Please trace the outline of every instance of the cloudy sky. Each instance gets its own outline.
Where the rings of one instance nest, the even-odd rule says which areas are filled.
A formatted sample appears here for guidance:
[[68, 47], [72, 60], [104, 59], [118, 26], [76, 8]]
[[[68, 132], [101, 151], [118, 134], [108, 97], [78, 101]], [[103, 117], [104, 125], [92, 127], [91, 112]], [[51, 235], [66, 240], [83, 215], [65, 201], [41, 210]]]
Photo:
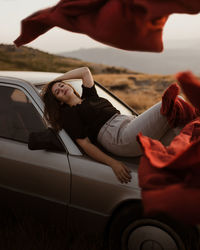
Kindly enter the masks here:
[[[18, 36], [20, 32], [20, 21], [24, 18], [36, 11], [41, 9], [55, 5], [59, 1], [57, 0], [0, 0], [0, 43], [12, 44], [13, 42]], [[90, 38], [85, 35], [78, 34], [66, 31], [55, 27], [46, 33], [27, 45], [31, 47], [40, 49], [48, 52], [55, 53], [65, 51], [72, 51], [80, 48], [103, 47], [108, 47], [104, 45], [97, 42]], [[171, 15], [165, 26], [164, 31], [163, 39], [165, 48], [167, 48], [167, 41], [172, 40], [187, 40], [200, 39], [200, 14], [196, 15], [192, 15], [174, 14], [176, 15]]]

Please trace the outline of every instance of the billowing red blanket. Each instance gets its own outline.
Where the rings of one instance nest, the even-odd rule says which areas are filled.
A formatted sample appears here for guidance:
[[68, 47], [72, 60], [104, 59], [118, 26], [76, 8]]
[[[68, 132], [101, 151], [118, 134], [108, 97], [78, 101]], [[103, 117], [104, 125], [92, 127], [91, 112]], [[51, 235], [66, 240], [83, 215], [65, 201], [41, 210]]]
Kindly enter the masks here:
[[151, 51], [159, 52], [163, 50], [162, 37], [162, 31], [169, 15], [173, 13], [183, 13], [194, 14], [200, 12], [200, 1], [198, 0], [142, 0], [61, 0], [58, 4], [50, 8], [41, 10], [33, 14], [22, 21], [22, 28], [21, 35], [13, 42], [18, 46], [28, 43], [55, 26], [71, 31], [86, 34], [96, 40], [115, 47], [128, 50]]
[[[139, 170], [139, 183], [142, 189], [142, 196], [144, 205], [145, 213], [149, 215], [156, 214], [161, 212], [169, 215], [174, 218], [186, 223], [195, 225], [200, 223], [200, 117], [197, 116], [197, 118], [191, 121], [184, 127], [179, 135], [174, 138], [170, 145], [166, 147], [158, 141], [144, 136], [141, 134], [138, 135], [138, 140], [144, 152], [144, 155], [141, 159]], [[195, 78], [191, 73], [187, 72], [176, 75], [185, 93], [198, 110], [200, 106], [200, 81]], [[191, 118], [194, 118], [192, 114]]]

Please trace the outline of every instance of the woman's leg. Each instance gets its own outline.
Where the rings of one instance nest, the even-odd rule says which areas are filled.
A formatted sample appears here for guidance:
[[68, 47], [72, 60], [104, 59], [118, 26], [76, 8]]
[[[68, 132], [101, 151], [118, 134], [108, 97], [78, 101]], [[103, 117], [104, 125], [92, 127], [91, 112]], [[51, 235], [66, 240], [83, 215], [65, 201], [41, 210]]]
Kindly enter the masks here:
[[105, 124], [99, 134], [98, 140], [106, 149], [114, 154], [122, 156], [138, 156], [142, 154], [139, 143], [136, 141], [136, 137], [139, 132], [142, 132], [142, 134], [155, 139], [160, 139], [170, 128], [167, 121], [166, 117], [160, 114], [161, 102], [159, 102], [143, 113], [137, 117], [131, 117], [123, 115], [119, 115], [110, 121]]
[[137, 141], [136, 142], [136, 137], [139, 132], [142, 132], [142, 134], [149, 137], [153, 139], [157, 139], [158, 140], [165, 135], [170, 128], [166, 117], [162, 115], [161, 116], [160, 110], [161, 106], [161, 102], [159, 102], [134, 119], [130, 122], [128, 124], [123, 130], [121, 134], [123, 138], [124, 142], [128, 142], [130, 144], [127, 148], [127, 152], [123, 152], [128, 154], [132, 154], [132, 156], [136, 156], [141, 154], [141, 150], [139, 145]]

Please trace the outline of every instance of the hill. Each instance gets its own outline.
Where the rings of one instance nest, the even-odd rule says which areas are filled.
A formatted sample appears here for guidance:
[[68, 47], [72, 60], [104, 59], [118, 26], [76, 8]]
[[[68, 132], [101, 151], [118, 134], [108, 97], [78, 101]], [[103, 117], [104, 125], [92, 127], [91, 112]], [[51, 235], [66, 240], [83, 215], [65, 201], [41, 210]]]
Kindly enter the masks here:
[[39, 50], [28, 47], [23, 47], [17, 48], [11, 45], [6, 45], [0, 44], [0, 70], [21, 70], [26, 71], [30, 70], [35, 71], [60, 72], [65, 72], [69, 70], [83, 66], [88, 66], [91, 70], [94, 76], [94, 79], [103, 85], [133, 108], [139, 113], [143, 112], [145, 110], [161, 99], [162, 94], [165, 88], [171, 84], [174, 80], [173, 76], [155, 75], [151, 75], [128, 70], [124, 68], [109, 66], [102, 64], [97, 64], [66, 57], [53, 55]]
[[164, 91], [169, 85], [175, 81], [174, 77], [171, 75], [166, 76], [160, 75], [151, 75], [140, 73], [135, 74], [98, 74], [93, 76], [95, 80], [103, 85], [139, 113], [143, 112], [157, 102], [161, 100], [162, 95]]
[[39, 50], [24, 46], [17, 48], [13, 45], [0, 44], [0, 70], [19, 70], [28, 71], [26, 70], [34, 71], [57, 72], [65, 72], [72, 69], [84, 66], [88, 66], [94, 74], [101, 73], [134, 73], [129, 70], [124, 68], [116, 67], [100, 64], [92, 63], [85, 61], [79, 60], [81, 59], [68, 58], [61, 56], [50, 54]]
[[182, 44], [177, 42], [177, 48], [173, 47], [172, 46], [166, 49], [161, 53], [139, 52], [134, 52], [121, 50], [113, 48], [100, 48], [82, 49], [70, 52], [65, 52], [59, 53], [59, 55], [87, 60], [91, 62], [97, 63], [101, 63], [109, 65], [113, 65], [117, 67], [125, 67], [131, 70], [151, 74], [174, 74], [177, 72], [187, 70], [192, 70], [195, 74], [200, 75], [200, 66], [199, 68], [200, 60], [200, 49], [199, 44], [197, 47], [197, 43], [189, 43], [187, 47], [186, 44]]

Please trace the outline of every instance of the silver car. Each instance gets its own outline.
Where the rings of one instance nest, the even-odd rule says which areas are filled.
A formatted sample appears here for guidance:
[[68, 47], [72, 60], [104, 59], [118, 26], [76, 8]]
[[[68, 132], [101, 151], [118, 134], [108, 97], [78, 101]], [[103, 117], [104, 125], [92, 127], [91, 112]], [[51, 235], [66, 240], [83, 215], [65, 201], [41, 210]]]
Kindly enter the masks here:
[[[108, 249], [139, 250], [173, 250], [186, 249], [185, 240], [181, 236], [179, 228], [164, 217], [156, 218], [145, 218], [142, 214], [141, 192], [138, 183], [137, 171], [139, 163], [139, 158], [125, 158], [113, 156], [122, 161], [131, 169], [132, 181], [127, 184], [122, 184], [118, 181], [110, 167], [104, 164], [97, 162], [86, 155], [69, 136], [63, 129], [56, 134], [48, 128], [48, 124], [43, 117], [43, 110], [44, 106], [40, 96], [41, 89], [43, 85], [61, 74], [56, 73], [4, 71], [0, 71], [0, 187], [1, 203], [19, 212], [26, 214], [34, 212], [44, 218], [48, 216], [48, 220], [65, 221], [69, 226], [69, 230], [88, 230], [103, 233], [107, 243]], [[135, 114], [133, 110], [98, 83], [95, 84], [99, 95], [108, 99], [121, 113], [130, 115]], [[81, 80], [71, 80], [70, 82], [81, 95]], [[34, 141], [34, 148], [30, 145]]]

